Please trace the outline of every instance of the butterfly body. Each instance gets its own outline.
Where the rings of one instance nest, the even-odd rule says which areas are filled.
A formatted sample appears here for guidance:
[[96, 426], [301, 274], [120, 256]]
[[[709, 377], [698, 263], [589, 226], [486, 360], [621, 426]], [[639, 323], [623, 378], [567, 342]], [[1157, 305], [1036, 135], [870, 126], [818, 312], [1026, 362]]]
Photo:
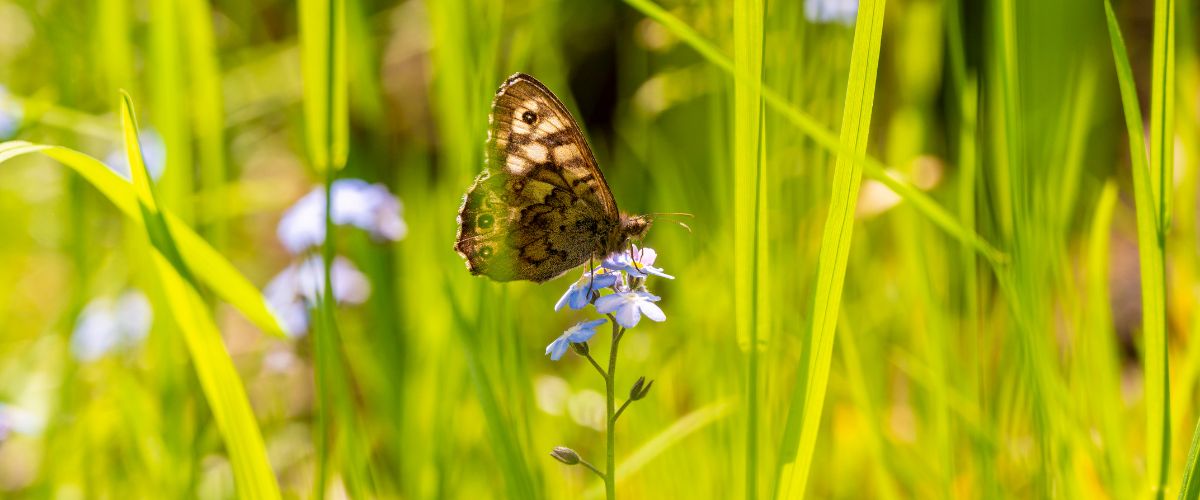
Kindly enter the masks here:
[[630, 238], [642, 238], [649, 226], [647, 218], [625, 215], [620, 212], [582, 132], [563, 104], [543, 85], [532, 77], [519, 73], [509, 78], [500, 88], [493, 102], [489, 122], [487, 166], [468, 191], [459, 212], [455, 250], [466, 259], [468, 270], [500, 281], [525, 280], [544, 282], [596, 258], [601, 258], [625, 247]]

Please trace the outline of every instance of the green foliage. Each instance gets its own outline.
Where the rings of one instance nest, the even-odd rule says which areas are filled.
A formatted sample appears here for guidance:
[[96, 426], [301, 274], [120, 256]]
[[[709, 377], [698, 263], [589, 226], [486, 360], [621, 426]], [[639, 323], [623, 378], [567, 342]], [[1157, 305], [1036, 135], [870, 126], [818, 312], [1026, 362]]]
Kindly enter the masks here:
[[[1200, 211], [1200, 85], [1194, 1], [884, 0], [624, 0], [302, 0], [298, 2], [172, 0], [81, 2], [0, 1], [0, 256], [0, 497], [602, 498], [606, 484], [584, 467], [567, 467], [546, 452], [565, 444], [590, 464], [605, 465], [605, 389], [587, 360], [571, 352], [552, 365], [542, 349], [582, 314], [551, 309], [576, 272], [546, 284], [494, 283], [470, 275], [451, 247], [462, 194], [482, 168], [490, 100], [505, 76], [521, 70], [547, 83], [580, 121], [621, 210], [632, 214], [687, 212], [695, 218], [658, 215], [645, 242], [674, 279], [655, 284], [667, 322], [642, 324], [623, 337], [614, 386], [621, 396], [642, 376], [655, 385], [614, 427], [617, 498], [1065, 498], [1197, 497], [1200, 375]], [[293, 254], [280, 244], [279, 219], [299, 198], [347, 177], [382, 184], [403, 201], [407, 235], [393, 242], [348, 226], [326, 227], [325, 245]], [[371, 286], [366, 302], [311, 300], [306, 336], [285, 333], [267, 286], [283, 271], [311, 258], [324, 264], [314, 287], [332, 291], [334, 257], [352, 262]], [[85, 317], [130, 290], [142, 291], [153, 311], [146, 338], [120, 342], [95, 359], [81, 355]], [[124, 87], [139, 105], [141, 131], [114, 97]], [[132, 183], [112, 171], [130, 163]]]

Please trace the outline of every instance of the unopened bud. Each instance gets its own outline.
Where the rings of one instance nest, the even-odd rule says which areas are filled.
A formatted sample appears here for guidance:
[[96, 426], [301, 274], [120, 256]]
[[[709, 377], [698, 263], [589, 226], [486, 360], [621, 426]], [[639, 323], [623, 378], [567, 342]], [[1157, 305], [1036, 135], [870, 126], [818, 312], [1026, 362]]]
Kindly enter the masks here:
[[550, 455], [557, 460], [567, 465], [575, 465], [580, 463], [580, 456], [573, 450], [566, 447], [558, 446], [553, 449]]
[[581, 343], [571, 343], [571, 346], [576, 353], [581, 356], [588, 356], [590, 352], [589, 346], [586, 341]]
[[629, 398], [632, 401], [642, 400], [648, 393], [653, 383], [653, 380], [646, 382], [644, 377], [640, 377], [634, 384], [630, 391]]

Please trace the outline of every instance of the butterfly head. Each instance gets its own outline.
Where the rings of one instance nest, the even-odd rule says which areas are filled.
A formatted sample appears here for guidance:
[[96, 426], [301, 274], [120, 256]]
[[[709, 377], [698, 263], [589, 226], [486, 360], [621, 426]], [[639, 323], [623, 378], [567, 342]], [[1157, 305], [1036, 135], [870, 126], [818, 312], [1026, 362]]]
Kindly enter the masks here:
[[620, 231], [623, 241], [635, 240], [640, 241], [644, 239], [652, 223], [652, 218], [647, 215], [630, 216], [626, 215], [622, 215], [621, 220]]

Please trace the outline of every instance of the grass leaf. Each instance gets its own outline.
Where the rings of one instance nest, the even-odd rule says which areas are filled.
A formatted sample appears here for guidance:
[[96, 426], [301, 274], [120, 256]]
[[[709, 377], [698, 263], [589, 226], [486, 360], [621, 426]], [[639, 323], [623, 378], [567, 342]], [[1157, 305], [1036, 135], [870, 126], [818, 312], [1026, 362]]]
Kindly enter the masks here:
[[144, 227], [154, 250], [152, 259], [176, 324], [183, 334], [203, 392], [225, 443], [239, 496], [248, 499], [268, 499], [281, 498], [257, 423], [240, 379], [226, 350], [221, 335], [194, 285], [191, 272], [182, 259], [155, 196], [153, 186], [142, 156], [135, 117], [130, 98], [125, 94], [122, 101], [121, 114], [125, 146]]
[[[1157, 195], [1151, 168], [1156, 166], [1147, 163], [1140, 110], [1134, 78], [1121, 32], [1109, 0], [1105, 0], [1105, 13], [1123, 105], [1130, 151], [1135, 200], [1141, 278], [1146, 407], [1147, 443], [1146, 451], [1147, 474], [1155, 496], [1160, 498], [1164, 495], [1170, 449], [1170, 435], [1167, 357], [1165, 255], [1163, 233], [1162, 202]], [[1152, 101], [1167, 100], [1159, 93], [1172, 91], [1173, 87], [1160, 80], [1169, 78], [1172, 74], [1158, 65], [1167, 64], [1156, 55], [1152, 96]], [[1157, 155], [1153, 149], [1150, 156], [1161, 164], [1157, 166], [1160, 173], [1170, 159], [1160, 152], [1171, 147], [1159, 144]], [[1161, 25], [1174, 22], [1170, 15], [1156, 10], [1156, 30], [1171, 30]], [[1172, 52], [1170, 41], [1160, 41], [1156, 34], [1155, 52], [1163, 51]], [[1160, 127], [1158, 135], [1152, 134], [1152, 140], [1172, 141]], [[1169, 112], [1164, 101], [1151, 107], [1164, 107], [1155, 118]]]
[[769, 322], [763, 306], [768, 297], [763, 293], [765, 284], [767, 216], [765, 209], [765, 163], [763, 156], [762, 84], [765, 6], [763, 0], [739, 0], [734, 3], [734, 71], [740, 76], [735, 80], [733, 123], [734, 147], [733, 175], [734, 183], [734, 267], [735, 327], [738, 340], [748, 347], [746, 447], [745, 466], [746, 499], [758, 498], [759, 458], [759, 363], [760, 341], [764, 339]]
[[806, 358], [793, 393], [780, 459], [781, 482], [777, 496], [796, 498], [804, 495], [810, 471], [828, 382], [835, 332], [853, 231], [854, 215], [863, 167], [853, 159], [866, 150], [873, 106], [886, 0], [867, 0], [860, 4], [851, 55], [850, 72], [843, 114], [841, 137], [842, 148], [853, 154], [839, 154], [836, 162], [832, 195], [821, 243], [808, 344], [802, 356]]
[[320, 171], [329, 168], [337, 170], [344, 166], [348, 152], [348, 101], [346, 79], [345, 44], [345, 2], [338, 0], [302, 0], [299, 5], [301, 49], [301, 58], [304, 87], [303, 97], [307, 144], [312, 164]]

